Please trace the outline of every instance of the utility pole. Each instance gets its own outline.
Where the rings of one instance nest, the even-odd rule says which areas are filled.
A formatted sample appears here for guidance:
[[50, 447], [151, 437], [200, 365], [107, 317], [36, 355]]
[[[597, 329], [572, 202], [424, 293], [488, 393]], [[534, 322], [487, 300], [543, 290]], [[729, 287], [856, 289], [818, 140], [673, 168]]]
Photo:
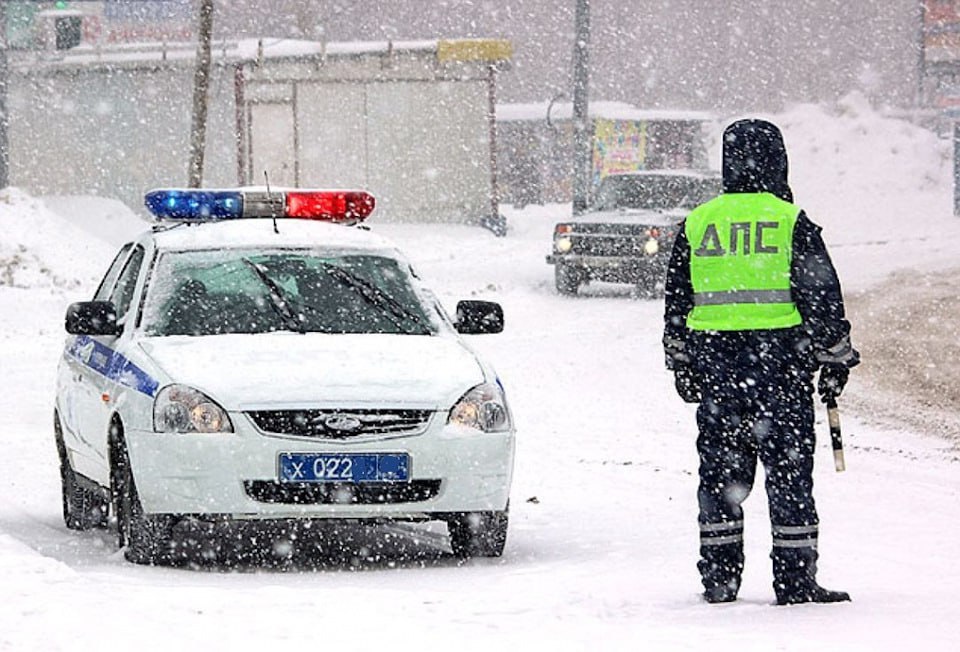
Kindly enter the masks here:
[[206, 122], [208, 103], [208, 92], [211, 62], [211, 46], [214, 0], [200, 0], [198, 39], [194, 84], [192, 119], [190, 135], [190, 156], [188, 170], [188, 187], [199, 188], [202, 183], [204, 158]]
[[588, 89], [589, 83], [588, 50], [590, 25], [589, 0], [576, 0], [575, 29], [575, 37], [573, 57], [573, 212], [575, 216], [581, 214], [586, 210], [590, 171], [591, 141], [588, 114]]
[[9, 141], [8, 128], [9, 124], [8, 113], [8, 91], [9, 75], [7, 29], [7, 3], [0, 0], [0, 190], [9, 187]]

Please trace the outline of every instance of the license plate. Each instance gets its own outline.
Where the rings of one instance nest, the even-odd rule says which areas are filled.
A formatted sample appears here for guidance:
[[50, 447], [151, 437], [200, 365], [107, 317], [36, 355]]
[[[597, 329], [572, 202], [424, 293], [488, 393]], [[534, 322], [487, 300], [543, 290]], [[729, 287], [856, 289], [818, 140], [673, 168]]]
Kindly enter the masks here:
[[617, 257], [609, 257], [595, 256], [589, 258], [587, 261], [587, 266], [595, 268], [618, 269], [628, 264], [630, 261]]
[[305, 453], [281, 453], [279, 457], [280, 482], [402, 482], [409, 480], [409, 456], [404, 453], [321, 454]]

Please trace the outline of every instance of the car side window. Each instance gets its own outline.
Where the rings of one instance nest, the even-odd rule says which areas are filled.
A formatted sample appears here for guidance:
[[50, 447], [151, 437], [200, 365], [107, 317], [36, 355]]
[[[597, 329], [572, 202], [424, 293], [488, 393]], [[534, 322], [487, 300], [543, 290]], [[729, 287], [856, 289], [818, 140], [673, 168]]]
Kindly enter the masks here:
[[93, 300], [98, 301], [106, 301], [122, 269], [128, 253], [132, 247], [132, 243], [126, 243], [120, 250], [111, 264], [94, 295]]
[[126, 315], [130, 307], [140, 269], [142, 265], [145, 253], [143, 247], [137, 246], [130, 256], [117, 282], [114, 290], [109, 297], [115, 307], [118, 321], [122, 321]]

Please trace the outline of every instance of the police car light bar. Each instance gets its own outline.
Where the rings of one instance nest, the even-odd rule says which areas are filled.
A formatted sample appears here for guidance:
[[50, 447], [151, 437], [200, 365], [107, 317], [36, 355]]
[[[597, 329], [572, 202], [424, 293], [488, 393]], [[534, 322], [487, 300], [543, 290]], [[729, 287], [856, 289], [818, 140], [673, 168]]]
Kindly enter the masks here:
[[259, 190], [159, 189], [148, 192], [145, 196], [145, 205], [157, 219], [165, 221], [200, 222], [245, 218], [288, 218], [309, 219], [339, 223], [355, 223], [368, 217], [375, 207], [375, 198], [365, 191], [323, 190], [280, 190], [268, 192]]

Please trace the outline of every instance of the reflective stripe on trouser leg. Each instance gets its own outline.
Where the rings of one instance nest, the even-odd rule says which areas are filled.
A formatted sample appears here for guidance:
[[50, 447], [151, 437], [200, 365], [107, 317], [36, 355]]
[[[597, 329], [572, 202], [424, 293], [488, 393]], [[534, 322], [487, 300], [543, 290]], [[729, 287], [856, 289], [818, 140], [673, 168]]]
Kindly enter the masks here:
[[818, 541], [818, 524], [793, 526], [779, 525], [772, 525], [773, 548], [809, 548], [816, 549]]
[[773, 544], [771, 553], [774, 579], [773, 585], [778, 597], [803, 590], [816, 582], [817, 562], [818, 525], [814, 523], [807, 525], [772, 525]]
[[701, 546], [718, 546], [736, 543], [741, 545], [743, 541], [743, 534], [744, 520], [716, 523], [702, 523], [699, 525], [700, 531], [700, 542]]

